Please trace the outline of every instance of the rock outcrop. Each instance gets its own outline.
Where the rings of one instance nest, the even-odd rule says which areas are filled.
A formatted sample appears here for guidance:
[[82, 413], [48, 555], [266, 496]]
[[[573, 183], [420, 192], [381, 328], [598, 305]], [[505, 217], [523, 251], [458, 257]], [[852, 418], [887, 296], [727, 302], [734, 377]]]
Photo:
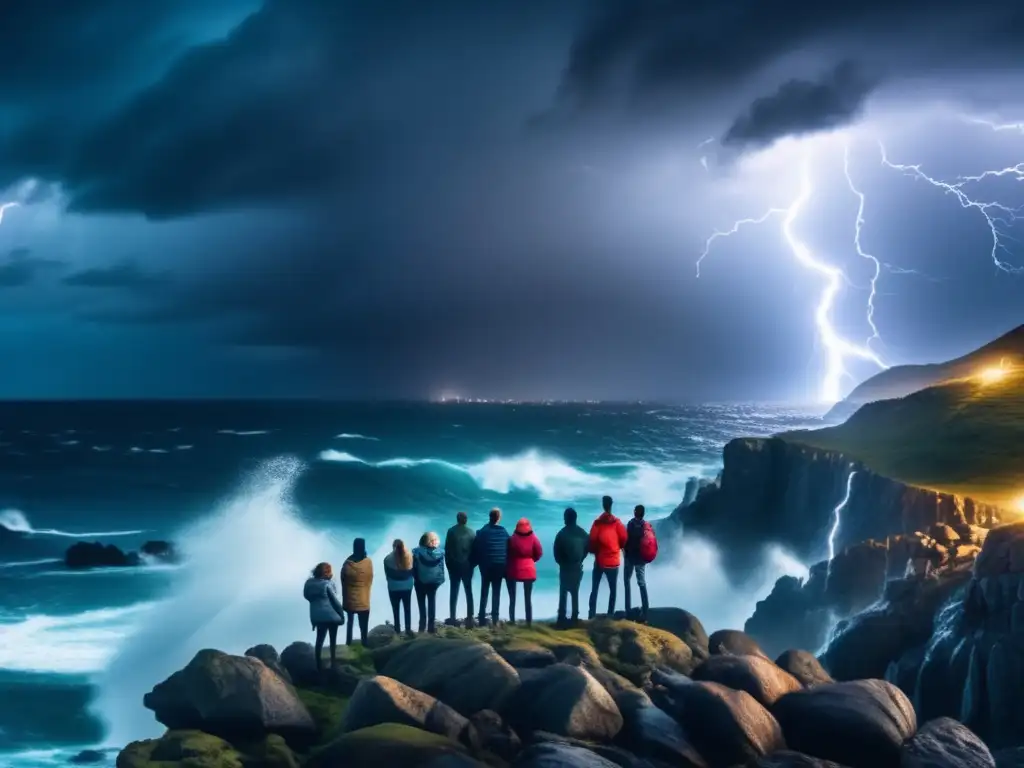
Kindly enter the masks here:
[[109, 544], [105, 545], [100, 542], [78, 542], [70, 546], [65, 553], [64, 560], [66, 567], [73, 569], [84, 569], [100, 567], [131, 567], [155, 563], [173, 563], [178, 561], [178, 555], [173, 545], [165, 541], [146, 541], [138, 552], [131, 551], [127, 552], [114, 545]]

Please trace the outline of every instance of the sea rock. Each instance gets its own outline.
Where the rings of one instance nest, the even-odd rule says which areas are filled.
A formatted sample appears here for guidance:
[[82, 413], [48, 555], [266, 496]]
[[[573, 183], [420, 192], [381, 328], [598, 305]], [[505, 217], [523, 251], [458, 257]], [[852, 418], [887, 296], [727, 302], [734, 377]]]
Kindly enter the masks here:
[[68, 762], [74, 765], [88, 765], [100, 763], [106, 760], [106, 755], [102, 750], [88, 749], [79, 752], [70, 758]]
[[709, 656], [709, 637], [704, 627], [698, 618], [689, 612], [679, 608], [650, 608], [647, 617], [647, 624], [652, 627], [666, 631], [681, 639], [691, 650], [692, 655], [695, 661], [701, 661]]
[[291, 686], [257, 659], [226, 654], [208, 649], [198, 652], [185, 668], [174, 673], [144, 697], [143, 704], [154, 712], [157, 720], [171, 729], [194, 729], [229, 739], [241, 736], [251, 739], [254, 735], [276, 733], [301, 744], [315, 737], [315, 723]]
[[781, 750], [759, 759], [756, 763], [757, 768], [843, 768], [840, 764], [827, 760], [806, 755], [802, 753], [786, 750]]
[[319, 677], [316, 662], [314, 646], [310, 643], [297, 641], [290, 644], [280, 654], [279, 663], [288, 673], [293, 683], [299, 686], [311, 686], [317, 684]]
[[400, 766], [404, 768], [426, 768], [446, 765], [441, 759], [455, 760], [454, 766], [483, 766], [469, 757], [465, 748], [454, 740], [407, 725], [388, 723], [346, 733], [311, 754], [303, 768], [365, 768], [369, 766]]
[[346, 733], [386, 723], [393, 723], [412, 726], [459, 741], [464, 739], [472, 743], [467, 733], [469, 726], [468, 720], [447, 705], [426, 694], [384, 676], [377, 676], [360, 682], [351, 698], [341, 727]]
[[769, 708], [785, 694], [802, 689], [802, 684], [793, 676], [772, 662], [760, 656], [735, 656], [713, 655], [696, 668], [691, 675], [693, 680], [719, 683], [731, 689], [745, 691], [763, 706]]
[[519, 676], [515, 669], [499, 656], [491, 646], [477, 641], [440, 638], [419, 638], [410, 642], [398, 645], [377, 668], [380, 673], [437, 698], [467, 717], [484, 709], [502, 711], [503, 704], [518, 690], [520, 683]]
[[776, 660], [775, 664], [793, 676], [805, 687], [835, 682], [814, 655], [804, 650], [786, 650]]
[[612, 741], [623, 727], [623, 717], [611, 696], [584, 668], [556, 663], [524, 678], [518, 691], [509, 701], [504, 715], [519, 733], [543, 731], [563, 736], [594, 741]]
[[717, 683], [692, 681], [682, 675], [663, 675], [659, 672], [655, 677], [657, 683], [667, 689], [671, 700], [673, 716], [689, 736], [700, 755], [712, 766], [731, 766], [745, 764], [785, 747], [781, 728], [772, 715], [745, 691], [735, 691]]
[[899, 765], [901, 744], [916, 732], [916, 714], [906, 695], [893, 685], [882, 680], [860, 680], [813, 687], [788, 694], [777, 701], [772, 711], [782, 728], [788, 746], [795, 751], [844, 764], [853, 768], [888, 768]]
[[590, 750], [577, 746], [554, 742], [545, 742], [535, 744], [524, 751], [512, 765], [516, 768], [619, 768], [617, 764], [599, 756]]
[[506, 761], [512, 760], [522, 749], [522, 743], [518, 735], [501, 717], [498, 713], [490, 710], [482, 710], [472, 716], [469, 720], [477, 735], [482, 750], [490, 753]]
[[681, 768], [707, 768], [707, 764], [695, 747], [683, 728], [672, 717], [657, 707], [652, 705], [637, 708], [624, 714], [624, 727], [619, 738], [630, 751], [640, 757]]
[[73, 569], [85, 569], [99, 567], [129, 567], [139, 565], [141, 561], [136, 553], [127, 553], [113, 545], [105, 545], [99, 542], [77, 542], [66, 550], [64, 560], [66, 567]]
[[175, 547], [171, 542], [160, 540], [146, 541], [140, 548], [139, 553], [143, 558], [165, 563], [174, 563], [179, 561], [179, 555]]
[[969, 729], [961, 723], [950, 718], [939, 718], [925, 723], [916, 734], [903, 745], [901, 768], [995, 768], [996, 763], [987, 746]]
[[724, 629], [714, 632], [709, 639], [710, 655], [744, 655], [759, 656], [767, 659], [768, 657], [753, 638], [739, 630]]

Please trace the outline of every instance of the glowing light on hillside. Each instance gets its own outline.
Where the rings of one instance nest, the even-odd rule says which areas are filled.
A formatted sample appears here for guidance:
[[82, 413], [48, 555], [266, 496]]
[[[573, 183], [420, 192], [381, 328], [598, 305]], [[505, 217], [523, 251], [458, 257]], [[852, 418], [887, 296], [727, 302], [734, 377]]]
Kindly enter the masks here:
[[1005, 369], [998, 367], [990, 367], [980, 371], [978, 375], [979, 380], [984, 384], [990, 384], [998, 382], [1005, 378], [1008, 372]]
[[1024, 513], [1024, 495], [1022, 495], [1013, 502], [1013, 508], [1019, 512]]

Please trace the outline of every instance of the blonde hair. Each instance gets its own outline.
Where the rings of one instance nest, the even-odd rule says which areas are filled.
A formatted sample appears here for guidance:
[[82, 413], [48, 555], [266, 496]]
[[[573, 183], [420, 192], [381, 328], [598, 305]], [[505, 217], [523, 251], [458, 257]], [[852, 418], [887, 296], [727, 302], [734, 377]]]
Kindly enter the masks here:
[[313, 578], [331, 580], [333, 577], [333, 570], [331, 564], [327, 562], [321, 562], [313, 569], [312, 574]]
[[437, 548], [440, 544], [440, 540], [437, 533], [430, 531], [432, 532], [427, 532], [422, 535], [419, 542], [420, 546]]
[[399, 539], [395, 539], [392, 546], [393, 548], [392, 553], [397, 567], [404, 571], [412, 568], [412, 555], [406, 546], [403, 540]]

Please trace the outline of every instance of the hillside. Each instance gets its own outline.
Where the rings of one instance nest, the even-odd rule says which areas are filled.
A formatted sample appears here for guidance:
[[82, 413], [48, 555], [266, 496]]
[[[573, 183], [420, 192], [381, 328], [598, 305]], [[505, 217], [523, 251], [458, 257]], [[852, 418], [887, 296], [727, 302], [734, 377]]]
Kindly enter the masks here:
[[943, 363], [897, 366], [886, 370], [862, 382], [842, 401], [834, 406], [826, 416], [826, 420], [835, 421], [847, 418], [860, 406], [866, 403], [903, 397], [946, 380], [967, 377], [986, 367], [997, 366], [1005, 360], [1007, 364], [1024, 365], [1024, 324], [995, 340], [963, 356]]
[[[1024, 357], [1015, 364], [1004, 363], [1000, 374], [990, 369], [973, 370], [971, 375], [950, 380], [897, 399], [878, 401], [863, 406], [842, 425], [816, 430], [797, 431], [779, 435], [788, 441], [843, 453], [861, 461], [877, 473], [911, 484], [965, 496], [1007, 508], [1024, 510]], [[983, 350], [990, 349], [1014, 335], [1024, 345], [1024, 326], [973, 354], [978, 361]], [[960, 365], [964, 357], [945, 366]]]

